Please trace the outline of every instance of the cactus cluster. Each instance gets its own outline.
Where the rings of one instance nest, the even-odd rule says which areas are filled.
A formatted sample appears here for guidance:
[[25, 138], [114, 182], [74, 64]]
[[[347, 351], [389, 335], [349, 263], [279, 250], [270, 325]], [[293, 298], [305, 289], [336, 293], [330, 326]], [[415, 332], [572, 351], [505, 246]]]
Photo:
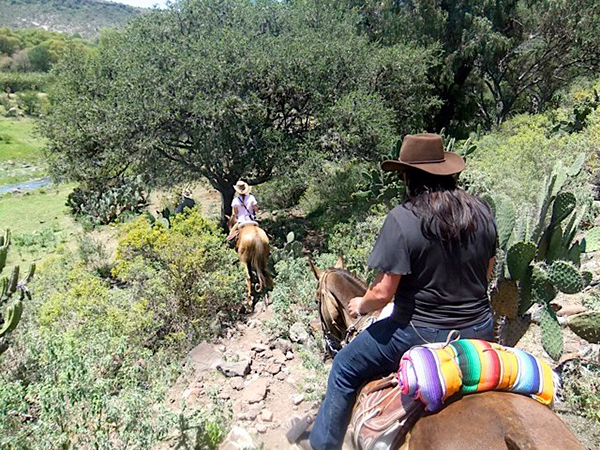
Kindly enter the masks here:
[[[26, 284], [33, 278], [35, 271], [35, 265], [31, 264], [26, 279], [19, 281], [19, 266], [14, 267], [10, 276], [0, 278], [0, 309], [0, 340], [0, 354], [7, 349], [8, 345], [6, 339], [7, 335], [15, 329], [20, 321], [23, 309], [23, 301], [26, 297], [30, 299], [30, 294]], [[7, 229], [4, 234], [0, 236], [0, 275], [6, 265], [7, 256], [10, 243], [10, 231]], [[18, 292], [18, 297], [12, 298]]]
[[295, 236], [294, 232], [289, 232], [286, 237], [286, 242], [283, 247], [284, 248], [274, 250], [271, 254], [271, 260], [273, 264], [277, 264], [280, 260], [291, 258], [298, 258], [302, 256], [302, 249], [303, 247], [301, 242], [295, 240]]
[[[384, 202], [388, 207], [392, 204], [394, 199], [402, 198], [405, 194], [405, 187], [400, 177], [393, 173], [383, 171], [379, 166], [368, 170], [364, 170], [361, 174], [363, 181], [362, 185], [358, 191], [352, 193], [352, 197], [361, 200], [369, 202], [378, 203]], [[402, 140], [398, 140], [395, 144], [392, 152], [383, 159], [397, 160], [399, 157]]]
[[[575, 234], [585, 211], [577, 211], [576, 197], [569, 191], [561, 190], [569, 177], [578, 175], [584, 161], [581, 155], [570, 168], [559, 167], [547, 181], [539, 201], [536, 225], [521, 224], [520, 233], [516, 231], [515, 207], [505, 199], [487, 199], [496, 216], [499, 239], [501, 261], [498, 267], [498, 281], [491, 295], [492, 305], [499, 319], [500, 342], [510, 345], [516, 344], [515, 336], [523, 332], [523, 319], [534, 303], [541, 307], [540, 323], [543, 348], [554, 359], [560, 358], [563, 350], [563, 338], [561, 326], [551, 305], [558, 292], [573, 294], [580, 292], [591, 282], [591, 273], [579, 270], [581, 253], [586, 251], [586, 241], [575, 241]], [[600, 320], [593, 321], [586, 316], [566, 323], [577, 334], [582, 337], [598, 336], [600, 332]], [[600, 233], [593, 230], [588, 241], [595, 243], [600, 237]], [[520, 241], [509, 245], [517, 234]]]

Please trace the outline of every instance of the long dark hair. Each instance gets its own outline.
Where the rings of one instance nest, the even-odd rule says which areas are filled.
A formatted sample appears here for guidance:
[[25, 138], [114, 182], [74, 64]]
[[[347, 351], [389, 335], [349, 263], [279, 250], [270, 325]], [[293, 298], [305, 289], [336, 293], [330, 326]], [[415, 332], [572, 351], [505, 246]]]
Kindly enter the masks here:
[[405, 172], [405, 178], [407, 190], [407, 198], [405, 205], [414, 212], [421, 220], [421, 228], [424, 236], [429, 239], [439, 239], [445, 242], [465, 242], [480, 227], [491, 221], [492, 212], [486, 202], [465, 192], [457, 186], [455, 177], [451, 175], [445, 176], [433, 175], [423, 171], [410, 169]]

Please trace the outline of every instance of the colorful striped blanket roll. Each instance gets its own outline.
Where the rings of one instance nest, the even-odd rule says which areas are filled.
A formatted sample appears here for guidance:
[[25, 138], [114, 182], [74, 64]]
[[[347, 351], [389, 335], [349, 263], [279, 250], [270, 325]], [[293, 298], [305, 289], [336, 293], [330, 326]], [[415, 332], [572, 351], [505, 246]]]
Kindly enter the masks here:
[[404, 395], [409, 395], [422, 401], [428, 411], [437, 411], [441, 409], [446, 399], [457, 393], [469, 393], [493, 390], [508, 391], [528, 395], [546, 405], [551, 403], [556, 389], [552, 370], [548, 364], [525, 351], [475, 339], [461, 339], [447, 344], [431, 344], [413, 347], [402, 356], [399, 371], [399, 387]]

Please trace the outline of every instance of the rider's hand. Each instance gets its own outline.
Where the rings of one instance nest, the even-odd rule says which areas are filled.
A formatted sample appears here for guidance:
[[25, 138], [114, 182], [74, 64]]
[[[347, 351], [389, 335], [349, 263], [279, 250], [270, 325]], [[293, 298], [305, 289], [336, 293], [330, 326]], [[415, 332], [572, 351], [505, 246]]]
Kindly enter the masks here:
[[355, 297], [350, 300], [350, 301], [348, 305], [348, 310], [349, 314], [353, 317], [357, 317], [363, 315], [364, 313], [365, 312], [360, 309], [361, 308], [363, 301], [363, 297]]

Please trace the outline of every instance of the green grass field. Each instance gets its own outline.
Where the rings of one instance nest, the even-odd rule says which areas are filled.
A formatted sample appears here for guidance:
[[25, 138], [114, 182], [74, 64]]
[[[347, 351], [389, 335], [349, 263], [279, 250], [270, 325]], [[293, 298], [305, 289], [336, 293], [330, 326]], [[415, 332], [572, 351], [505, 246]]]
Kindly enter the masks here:
[[24, 265], [30, 262], [38, 261], [56, 249], [56, 247], [72, 239], [72, 237], [80, 228], [69, 215], [65, 204], [68, 194], [73, 190], [73, 185], [63, 185], [58, 188], [47, 188], [25, 194], [11, 194], [0, 197], [0, 231], [9, 228], [13, 237], [8, 259], [8, 266], [16, 264]]
[[34, 120], [30, 118], [0, 118], [0, 185], [10, 184], [37, 178], [44, 176], [45, 172], [43, 161], [42, 149], [44, 144], [44, 139], [36, 133]]

